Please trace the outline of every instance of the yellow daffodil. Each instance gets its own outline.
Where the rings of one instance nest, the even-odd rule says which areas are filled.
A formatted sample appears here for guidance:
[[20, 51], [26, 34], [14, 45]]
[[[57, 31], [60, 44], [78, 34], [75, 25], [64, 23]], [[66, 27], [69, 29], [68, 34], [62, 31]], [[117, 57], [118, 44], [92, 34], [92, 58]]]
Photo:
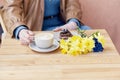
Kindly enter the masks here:
[[103, 36], [101, 35], [102, 36], [98, 36], [98, 40], [102, 45], [103, 47], [105, 44], [105, 40]]
[[[62, 40], [64, 39], [60, 40], [60, 44], [61, 52], [64, 54], [69, 54], [74, 56], [84, 54], [86, 54], [92, 51], [96, 51], [100, 49], [96, 49], [97, 47], [95, 45], [96, 40], [97, 41], [101, 43], [103, 47], [105, 43], [105, 40], [103, 36], [98, 32], [95, 33], [91, 35], [93, 36], [87, 37], [88, 36], [83, 37], [76, 35], [69, 38], [67, 39], [69, 40]], [[103, 49], [102, 46], [100, 50]]]
[[79, 47], [74, 47], [76, 48], [73, 47], [72, 46], [68, 52], [68, 54], [73, 55], [74, 56], [79, 55]]
[[66, 41], [62, 39], [61, 41], [60, 39], [60, 47], [62, 50], [60, 51], [64, 54], [66, 54], [68, 51], [68, 43], [64, 42]]
[[92, 51], [92, 50], [94, 46], [94, 42], [92, 38], [85, 37], [87, 38], [84, 38], [83, 42], [84, 46], [85, 44], [86, 50], [91, 51]]
[[99, 33], [97, 34], [99, 35], [95, 36], [102, 45], [103, 47], [105, 44], [105, 40], [104, 36]]

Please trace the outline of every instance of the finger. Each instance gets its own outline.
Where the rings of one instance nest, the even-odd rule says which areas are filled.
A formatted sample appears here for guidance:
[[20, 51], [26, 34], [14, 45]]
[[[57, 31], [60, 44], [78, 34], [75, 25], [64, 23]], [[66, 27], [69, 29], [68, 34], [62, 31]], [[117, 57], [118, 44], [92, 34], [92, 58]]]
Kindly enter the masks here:
[[26, 44], [27, 42], [27, 44], [30, 43], [29, 34], [25, 33], [24, 32], [22, 36], [21, 34], [20, 40], [21, 42]]
[[59, 28], [56, 28], [52, 31], [56, 31], [55, 32], [63, 30], [63, 28], [61, 27], [57, 27]]
[[30, 42], [30, 40], [24, 37], [23, 36], [20, 40], [23, 45], [28, 45]]
[[29, 34], [26, 35], [26, 39], [27, 37], [30, 41], [31, 43], [34, 39], [34, 35], [36, 35], [31, 31], [30, 30], [26, 32]]
[[27, 41], [25, 42], [28, 42], [29, 43], [33, 41], [34, 37], [34, 35], [32, 31], [26, 31], [24, 34], [23, 39]]
[[30, 37], [29, 30], [21, 30], [20, 34], [19, 35], [20, 40], [23, 45], [26, 45], [30, 43], [31, 42]]
[[34, 33], [33, 32], [29, 30], [28, 33], [29, 35], [34, 36]]
[[29, 35], [26, 37], [31, 43], [34, 39], [34, 36]]
[[33, 41], [32, 35], [31, 37], [29, 34], [27, 34], [22, 38], [26, 43], [31, 43], [29, 42]]
[[26, 46], [30, 44], [24, 41], [20, 43], [23, 45], [27, 45]]

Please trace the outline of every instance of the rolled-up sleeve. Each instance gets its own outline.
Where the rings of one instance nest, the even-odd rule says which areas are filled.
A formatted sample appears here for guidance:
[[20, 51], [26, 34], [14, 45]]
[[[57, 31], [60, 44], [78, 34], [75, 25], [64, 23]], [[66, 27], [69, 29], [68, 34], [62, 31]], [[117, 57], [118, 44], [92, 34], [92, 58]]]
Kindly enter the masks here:
[[80, 21], [76, 20], [78, 19], [73, 18], [68, 21], [69, 22], [74, 22], [78, 25], [77, 26], [81, 27], [81, 25]]
[[22, 25], [20, 26], [19, 26], [14, 30], [13, 34], [17, 40], [18, 38], [19, 40], [19, 32], [24, 29], [28, 29], [26, 26]]

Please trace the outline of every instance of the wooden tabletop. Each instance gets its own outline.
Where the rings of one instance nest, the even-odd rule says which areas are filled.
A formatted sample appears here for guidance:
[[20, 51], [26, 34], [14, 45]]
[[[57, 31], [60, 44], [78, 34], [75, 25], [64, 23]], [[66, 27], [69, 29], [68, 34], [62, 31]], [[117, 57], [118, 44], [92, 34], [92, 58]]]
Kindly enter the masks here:
[[120, 58], [119, 54], [116, 49], [110, 38], [108, 34], [105, 29], [102, 29], [98, 30], [92, 30], [86, 31], [88, 35], [96, 31], [99, 31], [105, 36], [106, 42], [104, 51], [99, 53], [90, 53], [86, 55], [75, 56], [65, 55], [61, 54], [60, 49], [58, 49], [52, 52], [48, 53], [42, 53], [33, 51], [27, 46], [25, 46], [21, 45], [19, 41], [14, 39], [3, 39], [2, 44], [0, 50], [0, 80], [120, 80]]

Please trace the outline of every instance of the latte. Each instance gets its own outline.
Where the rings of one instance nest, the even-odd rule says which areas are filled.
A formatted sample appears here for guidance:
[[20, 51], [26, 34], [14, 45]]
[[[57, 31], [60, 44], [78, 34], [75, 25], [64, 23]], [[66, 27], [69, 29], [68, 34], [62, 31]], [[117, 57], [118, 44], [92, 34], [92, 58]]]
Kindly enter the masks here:
[[42, 48], [48, 48], [53, 45], [53, 41], [54, 35], [51, 33], [38, 33], [40, 34], [36, 34], [35, 37], [35, 43], [37, 47]]

